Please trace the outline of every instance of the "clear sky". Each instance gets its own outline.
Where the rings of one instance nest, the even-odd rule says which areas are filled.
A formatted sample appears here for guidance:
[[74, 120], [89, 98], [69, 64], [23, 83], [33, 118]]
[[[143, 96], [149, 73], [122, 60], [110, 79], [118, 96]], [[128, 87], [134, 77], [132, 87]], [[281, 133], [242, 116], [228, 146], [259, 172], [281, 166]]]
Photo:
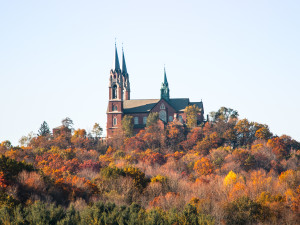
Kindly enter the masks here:
[[163, 66], [166, 65], [171, 97], [188, 97], [193, 101], [203, 100], [205, 112], [215, 111], [224, 106], [236, 109], [243, 118], [269, 125], [272, 132], [278, 135], [287, 134], [300, 141], [300, 101], [300, 1], [280, 0], [253, 0], [243, 1], [237, 0], [155, 1], [86, 1], [72, 0], [30, 1], [0, 0], [0, 142], [9, 139], [16, 145], [20, 137], [32, 131], [36, 133], [44, 119], [52, 129], [60, 124], [62, 119], [68, 116], [74, 121], [74, 127], [90, 130], [95, 122], [106, 128], [106, 111], [108, 99], [108, 80], [113, 58], [115, 37], [120, 55], [123, 42], [131, 86], [131, 99], [146, 98], [159, 98], [159, 91], [163, 76]]

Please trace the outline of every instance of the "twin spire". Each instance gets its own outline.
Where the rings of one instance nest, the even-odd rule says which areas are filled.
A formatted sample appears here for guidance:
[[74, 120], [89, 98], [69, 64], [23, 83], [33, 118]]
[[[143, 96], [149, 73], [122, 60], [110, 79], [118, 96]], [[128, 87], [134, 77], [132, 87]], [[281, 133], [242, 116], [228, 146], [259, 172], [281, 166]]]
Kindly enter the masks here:
[[[116, 42], [115, 44], [115, 53], [113, 65], [112, 70], [115, 72], [120, 72], [122, 71], [122, 73], [125, 77], [128, 77], [127, 69], [125, 59], [123, 48], [122, 46], [122, 70], [121, 69], [120, 66], [117, 49]], [[162, 83], [161, 90], [161, 100], [162, 98], [168, 101], [169, 99], [169, 88], [166, 74], [166, 70], [164, 66], [164, 82]]]
[[[115, 53], [113, 65], [112, 70], [115, 71], [121, 71], [120, 66], [118, 55], [116, 43], [115, 44]], [[125, 59], [123, 48], [122, 46], [122, 72], [123, 74], [127, 74], [127, 69]]]

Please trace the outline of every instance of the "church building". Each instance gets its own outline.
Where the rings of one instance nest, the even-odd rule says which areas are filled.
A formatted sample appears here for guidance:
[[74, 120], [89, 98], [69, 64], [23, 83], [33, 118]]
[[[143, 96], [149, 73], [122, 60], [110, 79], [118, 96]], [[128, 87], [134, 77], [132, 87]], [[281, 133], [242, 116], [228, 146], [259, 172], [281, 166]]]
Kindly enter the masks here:
[[120, 128], [122, 119], [125, 115], [129, 115], [133, 117], [134, 131], [136, 133], [145, 128], [148, 115], [151, 113], [155, 112], [159, 113], [159, 119], [165, 124], [176, 120], [185, 126], [186, 118], [185, 108], [190, 105], [196, 105], [200, 109], [197, 118], [197, 123], [200, 124], [204, 121], [204, 116], [203, 102], [190, 102], [189, 98], [170, 98], [170, 92], [165, 69], [164, 71], [164, 79], [160, 91], [160, 99], [130, 99], [130, 90], [129, 73], [128, 75], [123, 48], [122, 51], [122, 68], [120, 65], [116, 45], [115, 47], [115, 53], [112, 70], [110, 70], [109, 83], [109, 99], [107, 111], [107, 138], [111, 137], [116, 130]]

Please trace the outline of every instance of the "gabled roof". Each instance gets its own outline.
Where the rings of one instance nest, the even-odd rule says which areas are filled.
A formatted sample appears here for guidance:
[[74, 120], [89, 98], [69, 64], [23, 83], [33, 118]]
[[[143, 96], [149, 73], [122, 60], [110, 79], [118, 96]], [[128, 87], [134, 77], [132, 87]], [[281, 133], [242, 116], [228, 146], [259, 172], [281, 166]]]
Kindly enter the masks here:
[[125, 100], [123, 103], [123, 107], [125, 115], [127, 113], [135, 113], [150, 112], [150, 110], [161, 100], [159, 99], [139, 99], [135, 100]]
[[184, 111], [184, 110], [189, 104], [189, 98], [173, 98], [168, 101], [170, 105], [172, 105], [176, 111]]
[[200, 102], [190, 102], [190, 105], [195, 105], [199, 107], [200, 109], [203, 108], [203, 102], [202, 101]]
[[[125, 100], [123, 103], [124, 113], [146, 113], [150, 112], [153, 107], [161, 100], [159, 99], [138, 99], [136, 100]], [[167, 102], [178, 112], [183, 112], [185, 108], [189, 105], [193, 105], [194, 104], [198, 106], [199, 108], [203, 108], [203, 106], [202, 102], [189, 102], [189, 98], [175, 98], [168, 101]]]

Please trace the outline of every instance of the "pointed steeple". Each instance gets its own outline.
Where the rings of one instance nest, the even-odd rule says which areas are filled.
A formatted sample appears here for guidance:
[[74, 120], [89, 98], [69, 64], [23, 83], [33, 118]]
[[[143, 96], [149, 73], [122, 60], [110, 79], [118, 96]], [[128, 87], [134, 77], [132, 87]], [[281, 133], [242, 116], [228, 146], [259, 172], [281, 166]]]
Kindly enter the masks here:
[[169, 94], [169, 90], [167, 78], [166, 73], [165, 66], [164, 69], [164, 83], [163, 81], [160, 91], [161, 89], [161, 100], [162, 98], [168, 101], [170, 99]]
[[168, 86], [168, 82], [167, 79], [165, 65], [164, 68], [164, 83], [167, 87]]
[[113, 64], [112, 70], [115, 71], [120, 71], [120, 67], [118, 55], [117, 51], [116, 42], [115, 43], [115, 54]]
[[122, 48], [122, 73], [125, 75], [127, 75], [127, 69], [125, 59], [123, 47]]

